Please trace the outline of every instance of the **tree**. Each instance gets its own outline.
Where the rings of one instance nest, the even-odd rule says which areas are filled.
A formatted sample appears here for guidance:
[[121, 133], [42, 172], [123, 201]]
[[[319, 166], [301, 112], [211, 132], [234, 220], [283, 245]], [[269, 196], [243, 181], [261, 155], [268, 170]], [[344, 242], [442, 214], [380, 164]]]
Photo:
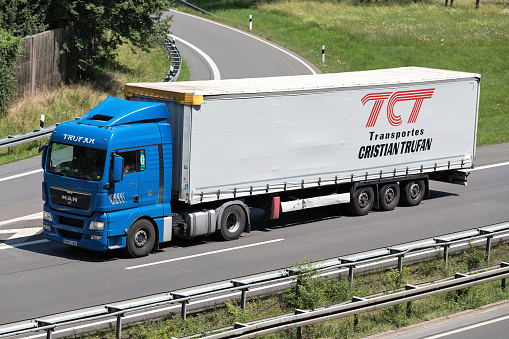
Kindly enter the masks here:
[[1, 28], [0, 29], [0, 116], [6, 113], [10, 106], [11, 98], [14, 92], [14, 75], [17, 64], [17, 60], [21, 52], [22, 42], [22, 38], [15, 36]]
[[47, 8], [47, 3], [42, 3], [38, 0], [0, 0], [0, 27], [9, 32], [15, 36], [22, 37], [35, 34], [42, 32], [46, 29], [47, 25], [45, 22], [45, 15]]
[[71, 36], [66, 45], [71, 57], [71, 62], [78, 66], [76, 76], [86, 75], [97, 64], [103, 61], [114, 57], [114, 49], [126, 40], [130, 40], [135, 46], [145, 49], [151, 45], [158, 34], [165, 34], [169, 32], [171, 18], [161, 19], [162, 11], [170, 7], [169, 0], [93, 0], [89, 1], [75, 0], [45, 0], [50, 2], [46, 18], [50, 28], [69, 27]]

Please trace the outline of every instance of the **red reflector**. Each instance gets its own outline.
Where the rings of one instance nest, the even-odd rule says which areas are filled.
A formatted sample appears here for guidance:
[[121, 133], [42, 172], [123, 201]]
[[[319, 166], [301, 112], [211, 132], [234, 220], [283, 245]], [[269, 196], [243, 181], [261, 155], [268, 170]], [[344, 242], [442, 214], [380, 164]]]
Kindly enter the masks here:
[[270, 217], [271, 220], [277, 219], [279, 218], [280, 208], [280, 197], [278, 196], [272, 198], [271, 212]]

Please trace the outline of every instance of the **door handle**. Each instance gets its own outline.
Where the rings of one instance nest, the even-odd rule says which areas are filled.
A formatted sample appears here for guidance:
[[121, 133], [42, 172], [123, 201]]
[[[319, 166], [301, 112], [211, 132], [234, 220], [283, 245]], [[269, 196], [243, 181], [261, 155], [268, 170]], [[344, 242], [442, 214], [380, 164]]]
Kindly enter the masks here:
[[134, 203], [138, 203], [139, 201], [139, 195], [135, 195], [133, 199]]

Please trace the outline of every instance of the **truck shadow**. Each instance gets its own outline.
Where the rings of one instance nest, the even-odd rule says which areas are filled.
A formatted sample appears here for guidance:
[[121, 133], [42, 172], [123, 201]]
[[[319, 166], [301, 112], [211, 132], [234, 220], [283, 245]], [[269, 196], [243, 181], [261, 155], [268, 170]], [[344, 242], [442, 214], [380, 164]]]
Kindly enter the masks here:
[[[252, 231], [257, 232], [269, 232], [273, 230], [286, 228], [298, 225], [302, 225], [335, 219], [356, 217], [351, 214], [346, 205], [337, 205], [293, 212], [282, 216], [278, 219], [274, 220], [268, 220], [263, 218], [263, 211], [255, 208], [251, 208], [251, 223]], [[94, 263], [100, 263], [131, 258], [121, 250], [113, 250], [105, 252], [97, 252], [70, 246], [52, 242], [45, 242], [43, 243], [17, 247], [20, 249], [45, 255], [79, 261]], [[159, 249], [154, 251], [151, 255], [155, 255], [166, 250], [193, 247], [202, 244], [218, 241], [214, 235], [200, 237], [193, 239], [183, 239], [177, 238], [168, 243], [160, 244]], [[446, 192], [437, 190], [430, 190], [429, 195], [424, 196], [424, 201], [439, 199], [455, 196], [459, 196], [459, 194]], [[370, 213], [387, 213], [375, 209]], [[40, 234], [37, 239], [31, 239], [29, 241], [43, 239]], [[409, 208], [399, 206], [395, 208]]]

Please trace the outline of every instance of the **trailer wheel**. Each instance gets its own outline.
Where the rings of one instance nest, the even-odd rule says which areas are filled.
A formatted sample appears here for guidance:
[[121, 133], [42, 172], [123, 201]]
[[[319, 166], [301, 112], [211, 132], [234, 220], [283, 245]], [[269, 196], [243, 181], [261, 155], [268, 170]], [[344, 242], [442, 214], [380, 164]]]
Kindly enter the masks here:
[[385, 211], [389, 211], [394, 209], [397, 205], [400, 199], [400, 186], [396, 183], [388, 183], [381, 188], [379, 197], [380, 201], [380, 209]]
[[234, 240], [238, 238], [244, 230], [246, 223], [246, 216], [244, 211], [242, 207], [238, 205], [230, 205], [225, 208], [222, 214], [220, 222], [219, 228], [216, 233], [219, 238], [223, 240]]
[[401, 196], [401, 200], [403, 205], [410, 206], [415, 206], [419, 204], [422, 200], [424, 196], [425, 192], [425, 185], [424, 180], [417, 180], [413, 181], [409, 181], [405, 183], [403, 189], [403, 193]]
[[153, 224], [149, 221], [145, 219], [140, 219], [133, 224], [130, 228], [127, 235], [126, 246], [126, 253], [132, 257], [140, 257], [148, 255], [152, 250], [154, 246], [155, 242], [155, 230]]
[[374, 203], [374, 192], [372, 188], [373, 187], [365, 186], [357, 189], [355, 192], [349, 205], [349, 208], [352, 214], [360, 216], [367, 215], [372, 208]]

